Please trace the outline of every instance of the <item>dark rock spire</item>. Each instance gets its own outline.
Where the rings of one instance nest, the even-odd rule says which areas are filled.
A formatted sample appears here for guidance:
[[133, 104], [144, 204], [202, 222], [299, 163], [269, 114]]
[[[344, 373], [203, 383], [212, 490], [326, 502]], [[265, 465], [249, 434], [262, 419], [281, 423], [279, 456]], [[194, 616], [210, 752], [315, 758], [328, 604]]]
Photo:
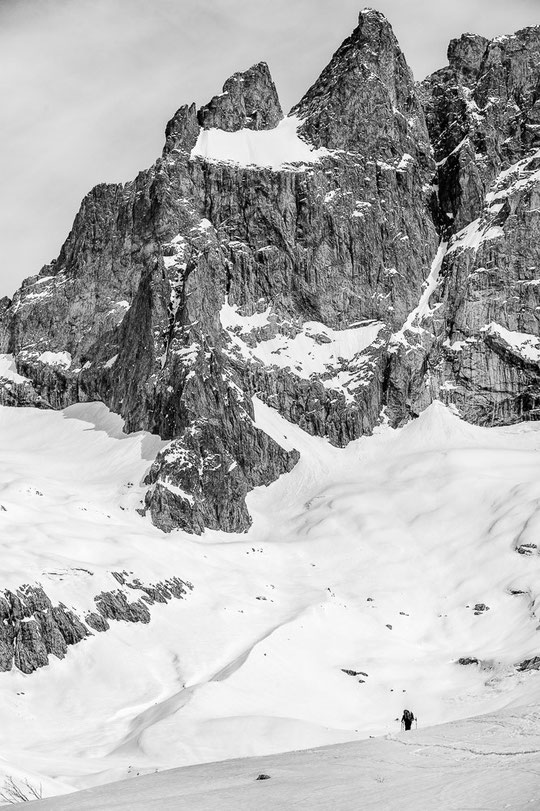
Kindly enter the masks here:
[[478, 35], [466, 33], [460, 37], [451, 40], [448, 47], [447, 56], [450, 66], [460, 78], [467, 82], [477, 78], [485, 55], [490, 42], [487, 38]]
[[199, 124], [205, 129], [217, 128], [229, 131], [235, 131], [245, 128], [256, 130], [267, 130], [276, 127], [283, 115], [276, 89], [267, 64], [262, 61], [243, 72], [236, 73], [225, 82], [222, 93], [212, 98], [210, 102], [199, 110], [198, 115]]
[[429, 142], [422, 109], [416, 93], [414, 79], [389, 23], [380, 12], [370, 9], [360, 12], [358, 25], [351, 35], [343, 42], [317, 80], [291, 112], [303, 120], [301, 132], [305, 138], [318, 146], [392, 158], [406, 153], [429, 153]]
[[181, 106], [167, 124], [165, 132], [166, 140], [163, 152], [163, 157], [174, 151], [181, 152], [188, 156], [196, 142], [200, 129], [197, 118], [196, 108], [195, 104]]

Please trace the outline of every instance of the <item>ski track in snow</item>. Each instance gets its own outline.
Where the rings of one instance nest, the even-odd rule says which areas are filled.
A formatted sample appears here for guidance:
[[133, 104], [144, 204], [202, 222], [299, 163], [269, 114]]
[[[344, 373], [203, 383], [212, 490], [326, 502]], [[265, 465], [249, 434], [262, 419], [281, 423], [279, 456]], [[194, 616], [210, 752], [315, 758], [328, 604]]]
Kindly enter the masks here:
[[[99, 404], [78, 405], [61, 412], [0, 408], [0, 534], [3, 589], [40, 581], [50, 597], [82, 613], [92, 608], [93, 595], [117, 586], [109, 571], [127, 570], [147, 584], [175, 575], [195, 585], [185, 599], [153, 607], [150, 625], [120, 623], [68, 650], [67, 656], [28, 676], [15, 670], [0, 674], [0, 717], [5, 743], [0, 749], [0, 774], [29, 779], [50, 795], [168, 768], [333, 744], [327, 768], [351, 740], [373, 771], [383, 739], [361, 740], [393, 731], [405, 705], [416, 711], [422, 727], [454, 722], [393, 741], [429, 746], [429, 760], [440, 747], [462, 758], [534, 756], [540, 743], [524, 712], [510, 728], [508, 708], [540, 698], [539, 673], [516, 673], [514, 664], [539, 653], [540, 555], [516, 553], [517, 544], [535, 544], [540, 523], [540, 424], [534, 423], [487, 429], [466, 424], [438, 402], [400, 431], [384, 427], [341, 450], [310, 436], [255, 399], [255, 423], [286, 448], [297, 447], [302, 457], [293, 471], [247, 497], [254, 523], [248, 534], [230, 535], [208, 530], [200, 539], [178, 531], [166, 536], [135, 512], [144, 494], [142, 479], [162, 441], [145, 433], [124, 436], [120, 419]], [[491, 712], [504, 737], [485, 744], [475, 736], [485, 720], [471, 717]], [[477, 657], [483, 665], [459, 666], [457, 658]], [[204, 808], [205, 781], [199, 785], [200, 803], [189, 808]], [[330, 795], [322, 774], [321, 802]], [[366, 674], [352, 678], [343, 668]], [[474, 614], [478, 602], [490, 609]]]

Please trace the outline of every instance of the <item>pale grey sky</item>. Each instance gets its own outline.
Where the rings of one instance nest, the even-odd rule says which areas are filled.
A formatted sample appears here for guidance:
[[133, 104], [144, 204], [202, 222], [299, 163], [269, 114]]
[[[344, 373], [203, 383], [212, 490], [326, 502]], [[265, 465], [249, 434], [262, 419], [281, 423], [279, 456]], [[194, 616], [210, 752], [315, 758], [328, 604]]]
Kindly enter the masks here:
[[202, 104], [219, 91], [227, 76], [263, 59], [268, 62], [285, 109], [289, 109], [313, 82], [339, 44], [355, 27], [359, 10], [368, 4], [387, 15], [417, 79], [445, 64], [448, 40], [466, 31], [493, 36], [540, 23], [539, 0], [374, 0], [370, 3], [356, 0], [0, 0], [0, 295], [11, 295], [24, 277], [35, 273], [56, 255], [69, 230], [82, 196], [97, 182], [127, 181], [153, 162], [161, 150], [165, 123], [181, 104], [193, 101]]

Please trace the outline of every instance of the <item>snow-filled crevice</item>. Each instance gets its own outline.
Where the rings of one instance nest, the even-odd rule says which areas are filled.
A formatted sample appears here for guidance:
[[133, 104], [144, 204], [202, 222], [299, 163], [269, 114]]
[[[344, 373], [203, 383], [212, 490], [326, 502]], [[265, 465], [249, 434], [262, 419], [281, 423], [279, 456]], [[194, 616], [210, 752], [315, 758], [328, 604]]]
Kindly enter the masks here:
[[418, 305], [411, 311], [401, 329], [392, 336], [390, 344], [390, 350], [396, 350], [399, 344], [407, 345], [407, 333], [412, 333], [421, 334], [423, 330], [422, 322], [432, 314], [433, 310], [430, 306], [430, 301], [431, 297], [438, 285], [440, 272], [444, 258], [447, 252], [448, 243], [441, 242], [432, 263], [428, 277], [424, 283], [422, 293]]

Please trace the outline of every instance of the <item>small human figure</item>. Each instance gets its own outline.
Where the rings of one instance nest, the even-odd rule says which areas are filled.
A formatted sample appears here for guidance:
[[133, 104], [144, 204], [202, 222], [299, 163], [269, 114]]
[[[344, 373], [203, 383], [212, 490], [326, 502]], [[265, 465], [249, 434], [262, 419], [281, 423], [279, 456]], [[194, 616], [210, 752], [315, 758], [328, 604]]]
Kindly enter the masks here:
[[413, 712], [405, 708], [401, 721], [404, 727], [405, 731], [410, 731], [412, 724], [415, 719]]

